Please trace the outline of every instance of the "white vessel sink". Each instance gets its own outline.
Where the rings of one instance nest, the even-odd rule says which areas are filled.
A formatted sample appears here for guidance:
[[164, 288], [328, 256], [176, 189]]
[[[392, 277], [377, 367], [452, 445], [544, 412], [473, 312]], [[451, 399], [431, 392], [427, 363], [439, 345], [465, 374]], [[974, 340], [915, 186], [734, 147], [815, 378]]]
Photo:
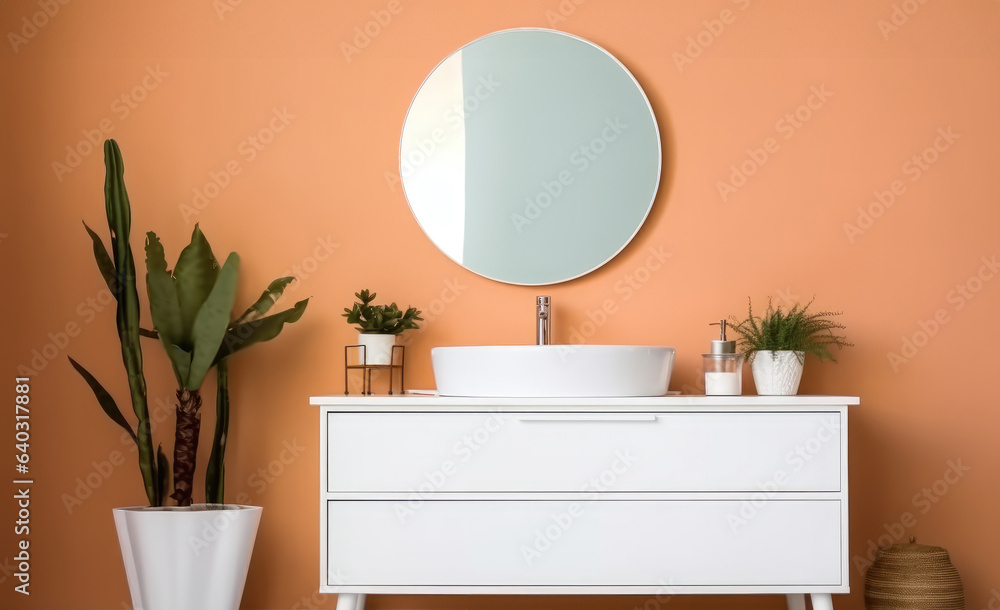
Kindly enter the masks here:
[[674, 362], [675, 348], [655, 346], [581, 345], [512, 345], [508, 346], [470, 346], [438, 347], [431, 350], [433, 369], [439, 395], [445, 396], [486, 397], [606, 397], [661, 396], [667, 392]]

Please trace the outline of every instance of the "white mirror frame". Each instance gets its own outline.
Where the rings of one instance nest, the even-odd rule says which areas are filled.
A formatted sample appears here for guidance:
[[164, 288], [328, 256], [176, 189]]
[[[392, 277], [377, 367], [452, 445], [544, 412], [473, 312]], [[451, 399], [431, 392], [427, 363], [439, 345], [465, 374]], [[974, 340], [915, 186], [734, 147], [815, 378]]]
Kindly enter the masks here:
[[[649, 216], [657, 194], [662, 174], [662, 143], [655, 114], [646, 94], [634, 76], [619, 60], [606, 50], [590, 41], [568, 33], [544, 28], [515, 28], [491, 33], [470, 42], [451, 53], [435, 66], [421, 84], [409, 106], [401, 131], [399, 155], [401, 184], [409, 206], [418, 224], [431, 241], [449, 258], [466, 269], [485, 278], [514, 285], [536, 286], [556, 284], [577, 279], [594, 271], [608, 263], [625, 249], [638, 233]], [[457, 54], [480, 41], [493, 37], [515, 32], [542, 32], [566, 37], [590, 46], [612, 60], [634, 85], [645, 105], [655, 133], [656, 151], [656, 173], [649, 202], [645, 204], [645, 212], [629, 237], [608, 256], [598, 264], [557, 280], [538, 282], [524, 282], [490, 276], [462, 263], [454, 253], [455, 247], [442, 244], [440, 239], [435, 239], [435, 234], [441, 236], [441, 231], [427, 226], [425, 217], [423, 221], [413, 202], [411, 190], [407, 188], [407, 155], [412, 155], [415, 147], [407, 145], [407, 121], [410, 120], [421, 93], [438, 70]], [[464, 191], [464, 173], [460, 184]]]

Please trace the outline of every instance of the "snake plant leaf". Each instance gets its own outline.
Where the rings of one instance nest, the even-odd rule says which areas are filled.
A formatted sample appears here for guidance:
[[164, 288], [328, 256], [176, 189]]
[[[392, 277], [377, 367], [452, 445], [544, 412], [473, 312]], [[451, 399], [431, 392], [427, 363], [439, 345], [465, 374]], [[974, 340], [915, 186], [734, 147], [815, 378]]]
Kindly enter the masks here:
[[122, 413], [111, 395], [99, 382], [93, 375], [71, 357], [67, 357], [74, 368], [83, 378], [90, 387], [104, 412], [116, 423], [128, 432], [133, 441], [137, 441], [136, 435]]
[[239, 324], [252, 321], [261, 317], [267, 312], [282, 295], [285, 287], [296, 278], [289, 276], [276, 279], [271, 282], [255, 303], [242, 314], [233, 324]]
[[114, 263], [110, 257], [101, 238], [83, 222], [85, 228], [92, 240], [93, 244], [93, 250], [98, 267], [109, 289], [113, 295], [116, 294], [116, 287], [117, 283]]
[[197, 391], [211, 366], [216, 362], [216, 355], [226, 333], [234, 301], [239, 270], [240, 259], [236, 253], [231, 253], [219, 272], [215, 283], [194, 319], [192, 327], [193, 352], [190, 371], [184, 388]]
[[150, 424], [150, 420], [147, 418], [139, 421], [136, 430], [138, 441], [140, 447], [147, 445], [150, 449], [151, 460], [140, 460], [139, 464], [144, 483], [149, 482], [146, 486], [146, 492], [151, 506], [162, 506], [164, 497], [159, 491], [158, 487], [159, 481], [157, 460], [155, 455], [152, 451], [152, 437]]
[[130, 206], [127, 193], [124, 184], [124, 165], [120, 150], [117, 144], [113, 139], [105, 140], [104, 148], [106, 169], [105, 192], [106, 215], [108, 219], [113, 245], [116, 255], [121, 253], [118, 247], [123, 242], [127, 246], [130, 234], [131, 220]]
[[153, 232], [147, 232], [146, 247], [147, 289], [150, 300], [150, 307], [155, 331], [168, 344], [183, 344], [186, 337], [184, 333], [179, 300], [177, 282], [168, 270], [163, 247], [157, 235]]
[[174, 369], [175, 375], [178, 381], [178, 387], [183, 387], [190, 374], [190, 370], [192, 354], [176, 344], [167, 346], [168, 357]]
[[148, 232], [145, 245], [147, 274], [146, 279], [151, 315], [155, 330], [167, 351], [179, 386], [183, 385], [187, 373], [182, 373], [180, 364], [174, 357], [172, 346], [183, 346], [189, 342], [183, 332], [183, 326], [178, 299], [176, 283], [168, 270], [163, 247], [157, 235], [153, 232]]
[[158, 501], [157, 505], [161, 505], [164, 498], [168, 497], [167, 492], [169, 488], [170, 468], [168, 460], [162, 449], [162, 444], [157, 446], [157, 469], [156, 467]]
[[206, 503], [224, 503], [225, 456], [228, 434], [230, 405], [228, 389], [228, 360], [222, 359], [217, 364], [216, 369], [217, 375], [216, 422], [211, 454], [206, 471]]
[[143, 372], [141, 348], [139, 334], [139, 305], [136, 287], [136, 272], [130, 243], [131, 215], [129, 200], [124, 181], [124, 165], [119, 147], [113, 139], [107, 139], [104, 144], [106, 174], [104, 190], [107, 217], [112, 246], [116, 283], [113, 291], [118, 302], [116, 313], [116, 325], [120, 341], [123, 364], [127, 373], [131, 402], [138, 421], [138, 426], [136, 431], [140, 468], [147, 497], [154, 506], [158, 500], [155, 487], [155, 457], [149, 432], [149, 420], [146, 385]]
[[299, 320], [306, 309], [309, 299], [305, 299], [296, 303], [290, 309], [249, 322], [235, 325], [228, 329], [216, 356], [216, 362], [252, 345], [275, 338], [281, 331], [285, 323], [293, 323]]
[[216, 284], [219, 268], [206, 237], [197, 224], [192, 233], [190, 244], [181, 251], [173, 273], [177, 289], [177, 295], [185, 337], [191, 336], [194, 320]]

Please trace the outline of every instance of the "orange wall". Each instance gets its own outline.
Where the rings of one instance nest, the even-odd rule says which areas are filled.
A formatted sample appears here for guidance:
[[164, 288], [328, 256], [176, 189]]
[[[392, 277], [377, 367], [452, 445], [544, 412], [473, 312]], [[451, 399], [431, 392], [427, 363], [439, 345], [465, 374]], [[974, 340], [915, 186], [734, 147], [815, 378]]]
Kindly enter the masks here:
[[[744, 312], [747, 298], [817, 297], [818, 309], [842, 309], [854, 348], [844, 351], [837, 365], [808, 362], [802, 392], [861, 395], [863, 405], [851, 411], [851, 554], [860, 556], [888, 530], [948, 548], [965, 582], [968, 608], [984, 608], [1000, 588], [997, 334], [1000, 279], [982, 263], [1000, 254], [996, 187], [1000, 117], [1000, 4], [994, 1], [746, 0], [674, 1], [524, 0], [493, 2], [399, 0], [401, 10], [360, 52], [345, 59], [344, 48], [387, 2], [187, 2], [69, 2], [49, 18], [38, 15], [46, 1], [0, 2], [2, 110], [0, 257], [4, 278], [3, 365], [10, 400], [18, 365], [32, 368], [31, 598], [11, 594], [14, 505], [9, 482], [0, 505], [0, 606], [21, 608], [123, 608], [128, 595], [109, 509], [144, 502], [134, 458], [65, 359], [72, 354], [126, 396], [111, 310], [99, 302], [102, 287], [80, 219], [104, 233], [102, 154], [86, 151], [69, 172], [54, 169], [89, 133], [100, 129], [121, 143], [133, 208], [134, 248], [141, 258], [142, 231], [157, 230], [174, 260], [197, 220], [221, 256], [234, 249], [243, 257], [240, 303], [252, 300], [268, 281], [294, 268], [300, 280], [291, 297], [312, 296], [306, 317], [274, 342], [251, 350], [232, 363], [234, 409], [226, 491], [265, 508], [245, 597], [246, 608], [333, 608], [335, 600], [318, 595], [318, 418], [307, 397], [342, 392], [342, 348], [354, 334], [338, 315], [361, 287], [432, 313], [410, 344], [410, 387], [432, 386], [429, 350], [433, 345], [531, 342], [534, 295], [547, 291], [557, 304], [555, 338], [566, 342], [573, 329], [589, 331], [588, 343], [665, 343], [679, 349], [673, 389], [696, 383], [712, 320]], [[653, 213], [631, 246], [604, 268], [579, 280], [544, 290], [503, 285], [474, 276], [447, 260], [419, 231], [399, 188], [390, 188], [384, 175], [396, 171], [398, 138], [409, 101], [428, 71], [452, 50], [488, 32], [517, 26], [552, 26], [594, 41], [619, 57], [641, 82], [655, 107], [665, 146], [664, 178]], [[370, 608], [502, 608], [510, 599], [374, 597]], [[520, 608], [655, 608], [655, 599], [519, 598]], [[770, 137], [779, 148], [736, 192], [722, 198], [717, 184]], [[174, 383], [159, 348], [147, 343], [146, 366], [151, 401], [169, 401]], [[844, 229], [896, 181], [901, 194], [858, 234]], [[240, 144], [268, 125], [275, 111], [288, 113], [279, 133], [251, 160]], [[833, 94], [793, 132], [777, 121], [801, 107], [815, 87]], [[239, 170], [202, 210], [191, 213], [193, 194], [228, 167]], [[703, 48], [687, 46], [726, 9], [729, 23]], [[286, 443], [303, 448], [270, 482], [255, 473], [277, 466]], [[863, 575], [852, 563], [852, 594], [838, 608], [862, 608]], [[593, 331], [583, 323], [608, 298], [618, 311]], [[651, 273], [643, 269], [651, 248], [670, 253], [669, 263]], [[890, 361], [905, 336], [921, 344], [905, 363]], [[749, 607], [784, 607], [777, 596], [728, 600]], [[937, 153], [927, 152], [941, 130], [958, 134]], [[628, 297], [615, 287], [638, 277], [647, 279]], [[671, 600], [670, 607], [706, 607], [720, 601]], [[916, 172], [910, 158], [926, 153], [935, 162]], [[940, 316], [933, 336], [920, 335], [922, 322]], [[12, 445], [13, 416], [7, 415], [1, 436]], [[959, 462], [964, 472], [944, 483], [949, 464]], [[679, 65], [677, 53], [698, 55]]]

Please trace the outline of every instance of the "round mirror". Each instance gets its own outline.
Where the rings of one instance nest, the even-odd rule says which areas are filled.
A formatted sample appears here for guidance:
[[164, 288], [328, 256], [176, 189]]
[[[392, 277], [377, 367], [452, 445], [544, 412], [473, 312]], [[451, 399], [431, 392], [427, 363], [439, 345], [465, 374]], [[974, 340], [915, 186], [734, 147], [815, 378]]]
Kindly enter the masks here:
[[422, 229], [447, 256], [474, 273], [503, 282], [528, 285], [551, 284], [573, 279], [600, 267], [622, 250], [637, 232], [651, 208], [660, 178], [661, 150], [657, 125], [649, 102], [631, 73], [608, 52], [580, 37], [545, 29], [521, 29], [496, 32], [466, 45], [442, 61], [423, 82], [412, 102], [403, 125], [400, 148], [400, 176], [409, 205]]

